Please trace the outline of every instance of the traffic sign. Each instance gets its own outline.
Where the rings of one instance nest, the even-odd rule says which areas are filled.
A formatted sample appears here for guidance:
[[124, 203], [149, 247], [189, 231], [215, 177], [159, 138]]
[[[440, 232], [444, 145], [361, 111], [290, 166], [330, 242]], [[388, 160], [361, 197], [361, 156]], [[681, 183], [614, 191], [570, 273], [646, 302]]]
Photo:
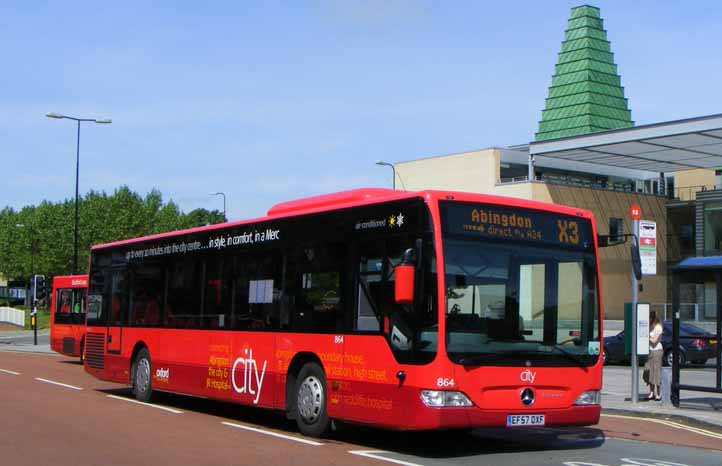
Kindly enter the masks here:
[[641, 209], [641, 207], [637, 204], [633, 204], [630, 208], [629, 213], [632, 219], [634, 220], [638, 220], [640, 219], [642, 214]]

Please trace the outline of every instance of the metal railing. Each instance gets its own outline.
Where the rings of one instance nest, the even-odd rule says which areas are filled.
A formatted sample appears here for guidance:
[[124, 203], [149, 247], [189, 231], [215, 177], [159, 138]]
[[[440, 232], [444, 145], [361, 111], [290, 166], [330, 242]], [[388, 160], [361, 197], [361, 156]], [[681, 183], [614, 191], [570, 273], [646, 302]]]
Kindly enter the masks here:
[[722, 189], [722, 186], [718, 185], [696, 185], [692, 186], [680, 187], [675, 188], [673, 198], [677, 200], [684, 201], [692, 201], [696, 200], [697, 193], [702, 192], [720, 190]]
[[[713, 303], [680, 303], [679, 308], [680, 319], [684, 321], [700, 323], [714, 323], [716, 319], [717, 305]], [[672, 311], [673, 307], [672, 303], [650, 303], [650, 311], [654, 311], [661, 320], [672, 320], [673, 316]]]
[[681, 335], [680, 325], [684, 319], [679, 315], [673, 314], [672, 343], [672, 366], [671, 399], [672, 404], [676, 407], [680, 407], [680, 391], [684, 390], [688, 391], [718, 394], [722, 394], [722, 341], [722, 315], [716, 312], [715, 319], [715, 331], [711, 332], [714, 336], [714, 364], [707, 364], [706, 361], [704, 367], [715, 369], [715, 374], [714, 383], [706, 385], [686, 384], [682, 382], [682, 376], [681, 367], [686, 365], [686, 360], [680, 358], [683, 342], [692, 339], [697, 339], [700, 337], [693, 335]]
[[[587, 180], [571, 177], [567, 177], [547, 176], [542, 175], [534, 177], [534, 181], [538, 181], [550, 184], [554, 184], [587, 188], [592, 189], [600, 189], [619, 192], [624, 192], [658, 196], [665, 196], [657, 192], [650, 192], [642, 190], [637, 190], [633, 184], [629, 183], [612, 183], [608, 182]], [[528, 182], [528, 176], [520, 176], [516, 177], [510, 177], [500, 178], [498, 185], [504, 185], [508, 184]]]
[[25, 311], [12, 308], [8, 307], [0, 307], [0, 322], [5, 323], [16, 325], [21, 327], [25, 325]]

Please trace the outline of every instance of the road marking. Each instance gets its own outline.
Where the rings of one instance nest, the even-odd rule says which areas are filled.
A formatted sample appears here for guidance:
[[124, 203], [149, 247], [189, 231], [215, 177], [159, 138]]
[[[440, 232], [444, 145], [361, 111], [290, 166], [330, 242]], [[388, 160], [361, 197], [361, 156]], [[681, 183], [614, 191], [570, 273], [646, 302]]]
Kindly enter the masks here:
[[379, 450], [353, 450], [348, 453], [355, 455], [374, 459], [393, 463], [408, 466], [423, 466], [423, 465], [385, 457], [379, 454], [386, 453], [390, 453], [390, 452]]
[[42, 378], [35, 378], [35, 381], [36, 380], [50, 384], [56, 385], [76, 390], [84, 390], [80, 387], [79, 387], [62, 383]]
[[682, 430], [686, 430], [701, 435], [722, 440], [722, 435], [708, 430], [684, 425], [676, 422], [664, 420], [634, 416], [620, 415], [606, 414], [602, 414], [604, 417], [639, 420], [661, 424], [670, 427]]
[[113, 395], [105, 395], [108, 397], [114, 399], [120, 400], [137, 404], [157, 409], [162, 410], [176, 414], [181, 414], [184, 412], [179, 410], [155, 404], [142, 402], [134, 399]]
[[0, 372], [6, 373], [12, 375], [16, 375], [14, 376], [20, 375], [20, 373], [8, 370], [2, 369], [0, 369]]
[[254, 432], [268, 435], [276, 437], [294, 441], [314, 446], [320, 446], [324, 445], [323, 443], [282, 434], [274, 432], [243, 425], [227, 422], [222, 422], [224, 425]]

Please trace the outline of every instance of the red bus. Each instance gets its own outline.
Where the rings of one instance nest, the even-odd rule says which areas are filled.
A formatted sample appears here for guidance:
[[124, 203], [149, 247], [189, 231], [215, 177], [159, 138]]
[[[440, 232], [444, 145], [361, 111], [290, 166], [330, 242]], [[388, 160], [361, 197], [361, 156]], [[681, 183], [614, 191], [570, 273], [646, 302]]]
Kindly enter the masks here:
[[304, 435], [322, 436], [332, 419], [406, 430], [488, 426], [589, 425], [599, 422], [602, 380], [601, 343], [601, 305], [596, 229], [591, 212], [562, 206], [494, 196], [439, 191], [405, 192], [382, 189], [360, 189], [281, 203], [271, 208], [265, 218], [209, 226], [96, 246], [91, 251], [85, 371], [99, 378], [130, 385], [137, 399], [148, 402], [155, 390], [187, 394], [285, 411]]
[[83, 361], [83, 355], [85, 332], [86, 306], [86, 300], [88, 284], [88, 275], [73, 275], [69, 276], [54, 276], [51, 299], [50, 339], [51, 350], [69, 356], [78, 357]]

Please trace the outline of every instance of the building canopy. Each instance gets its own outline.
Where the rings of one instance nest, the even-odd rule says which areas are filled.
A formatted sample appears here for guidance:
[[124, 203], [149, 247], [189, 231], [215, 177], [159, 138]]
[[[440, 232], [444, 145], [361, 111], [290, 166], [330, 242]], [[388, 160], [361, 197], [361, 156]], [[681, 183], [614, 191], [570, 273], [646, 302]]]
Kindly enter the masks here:
[[713, 169], [722, 166], [722, 114], [659, 123], [530, 143], [529, 152], [531, 156], [542, 156], [561, 160], [592, 163], [616, 167], [657, 172], [672, 172], [693, 169]]

